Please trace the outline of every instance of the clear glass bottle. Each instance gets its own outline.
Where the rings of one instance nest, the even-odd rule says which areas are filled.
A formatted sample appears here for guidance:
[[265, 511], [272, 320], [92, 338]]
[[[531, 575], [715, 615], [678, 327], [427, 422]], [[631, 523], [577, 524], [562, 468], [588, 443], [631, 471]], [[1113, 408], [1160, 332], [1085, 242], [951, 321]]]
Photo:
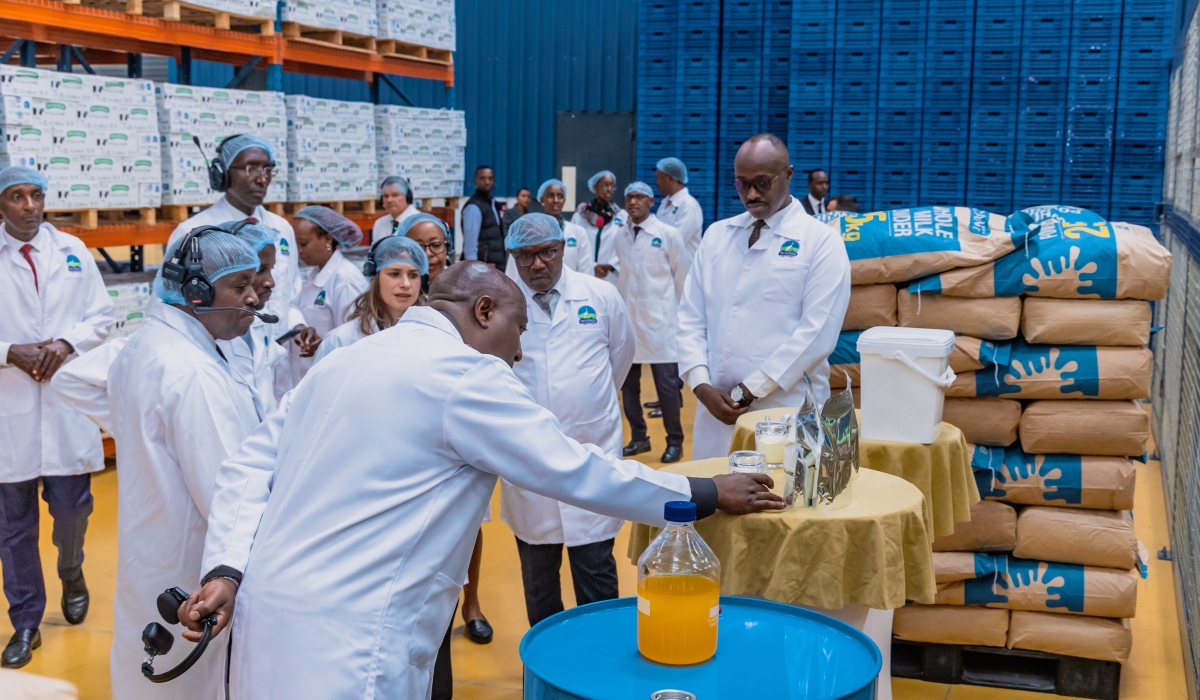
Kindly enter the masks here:
[[696, 508], [692, 502], [675, 501], [665, 504], [664, 517], [668, 524], [643, 553], [638, 562], [638, 647], [643, 656], [658, 663], [673, 665], [687, 665], [701, 663], [712, 657], [716, 651], [719, 608], [720, 564], [716, 556], [695, 530]]

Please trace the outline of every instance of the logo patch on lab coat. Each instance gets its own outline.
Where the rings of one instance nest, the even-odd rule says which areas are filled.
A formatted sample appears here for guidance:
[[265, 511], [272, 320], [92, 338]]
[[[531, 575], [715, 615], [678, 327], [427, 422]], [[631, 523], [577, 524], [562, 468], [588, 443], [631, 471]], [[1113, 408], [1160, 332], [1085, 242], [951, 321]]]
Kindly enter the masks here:
[[661, 249], [663, 244], [661, 237], [656, 237], [651, 240], [651, 248]]
[[290, 248], [289, 244], [287, 240], [282, 237], [279, 242], [279, 249], [280, 253], [284, 256], [290, 256]]
[[577, 247], [577, 242], [575, 238], [571, 237], [566, 239], [565, 244], [567, 248], [573, 248]]
[[788, 257], [796, 257], [800, 249], [800, 245], [797, 241], [791, 240], [786, 240], [781, 246], [778, 255]]
[[76, 273], [81, 272], [82, 268], [80, 259], [74, 255], [68, 255], [66, 258], [67, 269], [71, 272], [75, 272]]
[[583, 325], [590, 325], [598, 323], [597, 316], [594, 308], [586, 305], [579, 307], [578, 313], [579, 323]]
[[313, 304], [315, 306], [324, 306], [326, 299], [326, 292], [322, 289], [315, 298]]

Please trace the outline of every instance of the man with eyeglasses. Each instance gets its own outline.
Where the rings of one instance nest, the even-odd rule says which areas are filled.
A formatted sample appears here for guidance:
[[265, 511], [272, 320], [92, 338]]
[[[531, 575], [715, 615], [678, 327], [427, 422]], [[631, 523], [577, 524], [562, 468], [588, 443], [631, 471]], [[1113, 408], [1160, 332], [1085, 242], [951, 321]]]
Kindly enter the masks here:
[[[591, 238], [581, 226], [563, 218], [562, 211], [565, 205], [565, 184], [560, 180], [552, 178], [542, 183], [538, 191], [538, 201], [545, 214], [556, 219], [563, 230], [564, 239], [563, 264], [568, 268], [592, 277], [595, 264]], [[512, 279], [518, 279], [518, 267], [510, 254], [505, 272]]]
[[[294, 329], [302, 329], [307, 325], [296, 303], [300, 293], [301, 283], [294, 229], [287, 220], [267, 210], [263, 203], [274, 176], [283, 172], [275, 164], [270, 143], [259, 137], [246, 134], [228, 136], [220, 144], [214, 164], [220, 163], [227, 171], [222, 197], [211, 206], [179, 224], [170, 237], [169, 246], [195, 228], [206, 225], [217, 226], [232, 221], [250, 220], [277, 233], [275, 242], [276, 256], [272, 274], [276, 286], [264, 309], [264, 313], [276, 316], [281, 320], [268, 326], [270, 337], [277, 338]], [[292, 387], [286, 354], [276, 365], [274, 390], [277, 398]]]
[[800, 406], [807, 374], [819, 405], [829, 397], [828, 358], [836, 344], [850, 295], [850, 266], [845, 247], [835, 230], [811, 217], [789, 191], [793, 170], [786, 144], [771, 134], [751, 136], [740, 148], [735, 159], [735, 187], [747, 212], [712, 224], [705, 232], [686, 283], [679, 312], [680, 373], [699, 400], [694, 427], [693, 460], [727, 455], [737, 418], [749, 410]]
[[[633, 329], [624, 303], [615, 288], [589, 274], [582, 274], [564, 265], [565, 236], [560, 222], [546, 214], [530, 213], [517, 219], [508, 231], [505, 244], [518, 272], [515, 279], [526, 300], [528, 327], [521, 337], [522, 357], [512, 370], [537, 402], [556, 416], [565, 434], [581, 442], [595, 444], [612, 456], [620, 453], [623, 427], [616, 392], [629, 370], [634, 354]], [[502, 517], [517, 537], [528, 620], [531, 626], [564, 609], [560, 585], [561, 549], [566, 545], [577, 605], [616, 598], [619, 594], [616, 564], [611, 550], [623, 520], [589, 512], [502, 481]]]

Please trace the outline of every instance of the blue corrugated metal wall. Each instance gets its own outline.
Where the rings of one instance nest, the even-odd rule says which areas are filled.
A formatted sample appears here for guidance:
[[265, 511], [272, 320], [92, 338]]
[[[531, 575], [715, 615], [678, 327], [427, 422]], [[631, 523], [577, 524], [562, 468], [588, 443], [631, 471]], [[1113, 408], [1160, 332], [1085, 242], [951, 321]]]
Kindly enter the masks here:
[[[457, 0], [456, 87], [451, 91], [438, 82], [408, 78], [395, 79], [399, 87], [419, 107], [454, 107], [466, 111], [468, 138], [466, 161], [468, 181], [477, 164], [487, 164], [496, 169], [498, 195], [513, 195], [521, 186], [535, 186], [555, 174], [555, 114], [560, 111], [634, 111], [636, 103], [637, 0], [562, 0], [548, 3], [537, 0]], [[370, 101], [370, 92], [366, 82], [284, 73], [284, 92], [347, 100]], [[233, 66], [195, 60], [192, 70], [194, 84], [224, 87], [233, 76]], [[382, 103], [403, 104], [402, 99], [386, 87], [380, 91]]]

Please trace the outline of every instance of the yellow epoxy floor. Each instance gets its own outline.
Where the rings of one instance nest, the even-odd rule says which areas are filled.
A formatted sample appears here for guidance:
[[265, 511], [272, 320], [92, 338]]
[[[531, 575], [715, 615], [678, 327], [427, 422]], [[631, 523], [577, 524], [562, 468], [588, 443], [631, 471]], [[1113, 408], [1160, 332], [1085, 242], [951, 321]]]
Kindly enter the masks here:
[[[61, 591], [54, 568], [55, 551], [50, 538], [49, 518], [43, 502], [41, 540], [49, 603], [42, 627], [43, 645], [25, 671], [74, 681], [83, 700], [108, 700], [111, 696], [108, 682], [116, 559], [116, 473], [111, 468], [93, 478], [96, 506], [87, 536], [85, 573], [93, 596], [88, 620], [76, 628], [66, 624], [57, 603]], [[495, 630], [495, 640], [487, 646], [475, 645], [463, 636], [460, 617], [452, 645], [455, 676], [455, 697], [461, 700], [521, 700], [522, 671], [517, 644], [527, 629], [517, 552], [512, 532], [498, 519], [483, 525], [485, 541], [481, 590], [482, 606]], [[1149, 578], [1139, 583], [1138, 616], [1133, 620], [1134, 652], [1122, 670], [1121, 699], [1126, 700], [1183, 700], [1187, 698], [1171, 563], [1151, 558]], [[1152, 553], [1168, 545], [1161, 478], [1157, 461], [1138, 468], [1135, 524], [1139, 538]], [[949, 686], [895, 678], [892, 685], [896, 700], [1044, 700], [1044, 694], [964, 686]], [[626, 550], [628, 525], [617, 538], [616, 549], [622, 596], [635, 594], [636, 570], [622, 555]], [[661, 420], [648, 420], [654, 448], [644, 461], [654, 467], [665, 445]], [[695, 398], [685, 390], [684, 433], [690, 436]], [[564, 561], [562, 583], [565, 604], [574, 605], [569, 570]], [[643, 400], [654, 398], [649, 371], [644, 372]], [[6, 641], [12, 630], [6, 615], [0, 621], [0, 641]], [[499, 491], [493, 496], [493, 513], [499, 514]], [[690, 444], [686, 444], [684, 459], [690, 459]]]

